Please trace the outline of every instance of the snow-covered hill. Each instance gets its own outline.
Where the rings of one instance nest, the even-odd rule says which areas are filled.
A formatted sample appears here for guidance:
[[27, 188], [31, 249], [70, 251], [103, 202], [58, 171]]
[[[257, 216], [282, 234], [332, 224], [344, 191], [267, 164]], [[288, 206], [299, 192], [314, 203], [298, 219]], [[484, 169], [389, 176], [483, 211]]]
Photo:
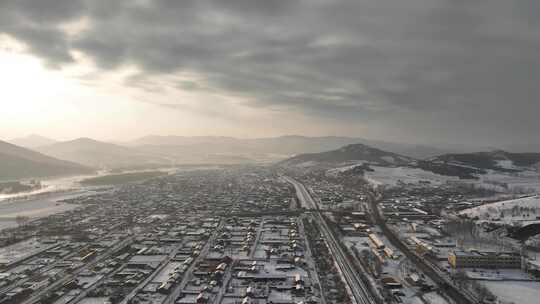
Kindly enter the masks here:
[[429, 159], [431, 162], [438, 163], [443, 163], [451, 165], [480, 169], [481, 170], [492, 170], [502, 172], [508, 172], [537, 171], [540, 167], [540, 153], [512, 153], [498, 150], [498, 151], [457, 154], [446, 154]]
[[497, 202], [483, 205], [461, 211], [460, 214], [465, 215], [471, 218], [477, 218], [480, 220], [510, 224], [514, 224], [520, 222], [523, 224], [528, 224], [540, 222], [540, 195], [533, 196], [516, 199]]
[[404, 166], [413, 163], [415, 160], [409, 157], [371, 147], [363, 144], [351, 144], [343, 147], [339, 149], [320, 153], [315, 153], [301, 154], [288, 159], [279, 163], [279, 165], [286, 166], [306, 167], [307, 166], [331, 166], [336, 167], [345, 166], [348, 164], [353, 164], [366, 163], [387, 166]]

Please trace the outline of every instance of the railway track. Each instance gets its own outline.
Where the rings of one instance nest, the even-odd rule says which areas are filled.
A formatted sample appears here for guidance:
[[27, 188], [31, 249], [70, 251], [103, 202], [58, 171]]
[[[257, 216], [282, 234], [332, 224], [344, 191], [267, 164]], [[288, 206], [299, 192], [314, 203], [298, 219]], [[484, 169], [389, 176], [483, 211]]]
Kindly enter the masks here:
[[336, 263], [344, 279], [348, 286], [351, 293], [353, 303], [360, 304], [365, 304], [376, 303], [369, 291], [362, 280], [358, 275], [357, 270], [353, 267], [351, 262], [342, 247], [339, 240], [335, 237], [318, 207], [318, 206], [309, 193], [303, 184], [289, 177], [283, 177], [295, 187], [297, 196], [303, 206], [307, 209], [315, 211], [313, 214], [313, 218], [317, 223], [329, 248], [333, 255]]

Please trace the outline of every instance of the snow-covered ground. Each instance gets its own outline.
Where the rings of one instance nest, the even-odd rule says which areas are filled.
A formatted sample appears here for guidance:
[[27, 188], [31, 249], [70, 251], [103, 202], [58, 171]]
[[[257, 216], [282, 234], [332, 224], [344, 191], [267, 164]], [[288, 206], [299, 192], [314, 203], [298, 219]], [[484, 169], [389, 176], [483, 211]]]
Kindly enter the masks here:
[[295, 165], [296, 167], [303, 168], [307, 168], [312, 167], [318, 165], [318, 163], [314, 161], [305, 161], [307, 162], [303, 162]]
[[[470, 268], [464, 269], [466, 276], [471, 279], [491, 281], [536, 281], [535, 277], [524, 271], [520, 269], [495, 269], [497, 270], [489, 269], [475, 269]], [[540, 288], [540, 282], [538, 282], [539, 286]]]
[[496, 166], [501, 168], [514, 170], [519, 169], [517, 166], [515, 166], [512, 160], [498, 160], [495, 162], [497, 162]]
[[375, 172], [366, 172], [365, 176], [367, 180], [376, 185], [381, 185], [381, 184], [393, 186], [397, 185], [399, 181], [406, 183], [412, 183], [416, 184], [422, 181], [428, 181], [434, 185], [438, 185], [446, 183], [448, 181], [459, 181], [459, 178], [455, 177], [445, 176], [437, 174], [417, 168], [403, 167], [392, 167], [370, 166]]
[[540, 221], [537, 217], [540, 217], [540, 195], [536, 195], [529, 197], [511, 200], [502, 201], [483, 205], [461, 211], [460, 214], [466, 215], [472, 218], [477, 217], [481, 220], [487, 220], [510, 224], [516, 222], [523, 222], [528, 224]]
[[540, 282], [530, 282], [508, 281], [481, 281], [498, 299], [504, 303], [526, 304], [539, 303], [540, 295]]
[[344, 164], [341, 166], [327, 170], [326, 173], [328, 175], [334, 175], [334, 176], [351, 170], [355, 168], [356, 167], [361, 166], [365, 163], [368, 163], [364, 161], [358, 161], [360, 162], [356, 162], [353, 164]]
[[428, 303], [433, 304], [446, 304], [448, 303], [441, 295], [436, 292], [428, 292], [430, 293], [426, 293], [422, 296]]
[[[395, 186], [399, 182], [416, 184], [428, 181], [433, 185], [439, 185], [447, 183], [449, 181], [455, 182], [457, 181], [476, 185], [480, 187], [503, 193], [540, 193], [540, 173], [533, 171], [526, 171], [519, 173], [502, 173], [489, 170], [487, 174], [477, 176], [479, 180], [467, 179], [460, 180], [458, 177], [441, 175], [428, 171], [417, 168], [405, 167], [385, 167], [372, 165], [373, 172], [366, 172], [365, 176], [368, 181], [375, 185], [382, 185]], [[334, 168], [332, 172], [342, 172], [355, 167], [353, 166]]]
[[[540, 192], [540, 173], [533, 171], [526, 171], [519, 173], [501, 173], [490, 170], [487, 174], [480, 175], [477, 183], [481, 185], [485, 188], [492, 189], [503, 192], [510, 192], [518, 190], [532, 192]], [[505, 188], [501, 185], [507, 186]]]

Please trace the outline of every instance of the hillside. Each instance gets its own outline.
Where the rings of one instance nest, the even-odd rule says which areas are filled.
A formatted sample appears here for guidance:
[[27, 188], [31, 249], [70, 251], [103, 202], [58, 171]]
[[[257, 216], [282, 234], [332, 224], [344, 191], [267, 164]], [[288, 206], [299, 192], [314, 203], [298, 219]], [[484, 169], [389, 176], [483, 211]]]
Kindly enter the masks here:
[[516, 199], [502, 201], [486, 204], [463, 210], [459, 213], [467, 216], [470, 218], [479, 218], [477, 219], [493, 222], [498, 222], [508, 224], [519, 222], [524, 225], [527, 224], [536, 223], [540, 222], [540, 219], [537, 218], [537, 214], [540, 213], [540, 198], [539, 194], [534, 196], [524, 197]]
[[39, 178], [43, 177], [67, 175], [90, 173], [94, 170], [87, 167], [82, 166], [76, 163], [65, 161], [50, 157], [34, 151], [11, 144], [6, 142], [0, 141], [0, 180], [13, 180], [27, 178]]
[[437, 163], [443, 163], [458, 166], [469, 167], [484, 170], [493, 170], [501, 172], [520, 172], [528, 170], [532, 171], [536, 171], [540, 169], [540, 153], [512, 153], [504, 151], [493, 151], [491, 152], [483, 152], [459, 154], [446, 154], [431, 159], [432, 162]]
[[15, 138], [8, 141], [10, 143], [18, 146], [27, 148], [32, 149], [39, 147], [53, 144], [57, 142], [57, 141], [49, 138], [38, 135], [28, 135], [30, 136]]
[[499, 151], [462, 154], [446, 154], [426, 160], [418, 160], [361, 144], [355, 144], [327, 152], [302, 154], [278, 163], [279, 166], [302, 170], [324, 170], [327, 175], [335, 176], [362, 175], [369, 181], [378, 185], [396, 185], [402, 183], [419, 183], [439, 185], [449, 182], [463, 181], [487, 189], [499, 192], [526, 193], [540, 192], [540, 173], [538, 159], [539, 154], [531, 153], [511, 153]]
[[54, 144], [37, 148], [41, 153], [55, 157], [83, 164], [88, 166], [112, 168], [122, 167], [139, 166], [144, 164], [163, 163], [168, 162], [161, 158], [153, 156], [137, 150], [108, 143], [102, 142], [87, 138], [80, 138], [75, 140], [63, 142], [59, 142]]
[[301, 154], [280, 162], [279, 165], [292, 166], [309, 166], [330, 164], [331, 165], [338, 165], [346, 163], [351, 163], [368, 162], [372, 164], [376, 164], [386, 166], [405, 166], [415, 161], [414, 159], [394, 153], [385, 151], [362, 144], [351, 144], [336, 150], [318, 153]]

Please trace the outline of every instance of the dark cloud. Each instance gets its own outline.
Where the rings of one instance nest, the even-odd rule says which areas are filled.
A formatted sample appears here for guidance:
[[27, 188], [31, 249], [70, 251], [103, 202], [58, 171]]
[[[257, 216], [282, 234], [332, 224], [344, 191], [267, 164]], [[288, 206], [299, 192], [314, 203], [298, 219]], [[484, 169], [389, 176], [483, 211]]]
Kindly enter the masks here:
[[[143, 73], [126, 80], [126, 84], [158, 91], [152, 80], [161, 76], [185, 72], [199, 75], [197, 82], [171, 83], [171, 87], [189, 90], [204, 89], [245, 97], [250, 106], [302, 112], [320, 119], [334, 120], [336, 124], [360, 123], [399, 131], [401, 135], [412, 138], [416, 135], [431, 139], [441, 136], [449, 140], [480, 141], [492, 142], [505, 139], [506, 143], [536, 140], [528, 131], [540, 128], [537, 85], [540, 81], [540, 18], [538, 1], [476, 0], [237, 0], [157, 0], [153, 1], [28, 0], [26, 1], [0, 1], [0, 31], [26, 43], [31, 51], [54, 67], [73, 63], [72, 52], [76, 50], [88, 55], [101, 69], [110, 70], [126, 65], [136, 65]], [[66, 35], [59, 26], [82, 17], [88, 18], [91, 27], [77, 35]]]

